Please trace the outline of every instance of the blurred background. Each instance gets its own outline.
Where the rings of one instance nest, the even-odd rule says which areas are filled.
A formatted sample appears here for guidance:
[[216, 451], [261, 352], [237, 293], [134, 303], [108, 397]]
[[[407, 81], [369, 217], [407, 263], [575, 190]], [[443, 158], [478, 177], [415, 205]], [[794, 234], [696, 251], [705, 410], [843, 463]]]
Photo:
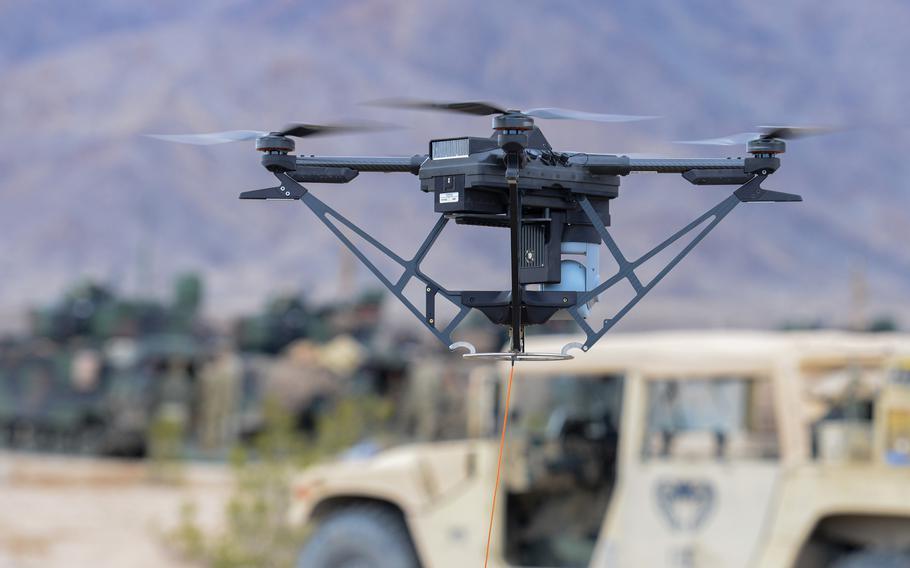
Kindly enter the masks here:
[[[839, 133], [792, 142], [768, 188], [804, 195], [804, 203], [741, 206], [616, 328], [618, 332], [646, 333], [670, 329], [849, 330], [856, 333], [901, 331], [910, 321], [909, 191], [906, 61], [910, 6], [896, 0], [865, 4], [844, 1], [762, 2], [480, 2], [221, 0], [137, 2], [0, 2], [0, 327], [0, 502], [0, 565], [293, 565], [294, 554], [276, 559], [224, 544], [255, 525], [274, 550], [295, 550], [304, 537], [280, 523], [291, 504], [282, 501], [262, 518], [261, 495], [280, 493], [303, 468], [346, 451], [368, 455], [403, 442], [464, 438], [473, 367], [444, 352], [307, 211], [287, 202], [239, 202], [238, 192], [272, 185], [250, 142], [211, 147], [169, 145], [141, 134], [278, 128], [287, 123], [363, 119], [399, 124], [401, 130], [299, 141], [298, 153], [341, 155], [411, 155], [425, 152], [428, 139], [488, 134], [489, 119], [380, 109], [360, 103], [387, 97], [487, 100], [518, 108], [557, 106], [607, 113], [661, 115], [661, 120], [628, 124], [539, 121], [551, 144], [559, 150], [699, 157], [738, 156], [746, 149], [673, 145], [673, 140], [717, 137], [767, 124], [845, 125]], [[349, 185], [316, 187], [314, 192], [401, 254], [411, 254], [435, 220], [430, 201], [410, 175], [364, 174]], [[674, 175], [625, 177], [612, 214], [615, 237], [635, 257], [727, 195], [724, 188], [695, 188]], [[448, 228], [424, 269], [449, 288], [504, 289], [508, 280], [508, 238], [494, 229]], [[467, 319], [460, 336], [495, 351], [506, 336], [482, 319]], [[585, 564], [581, 556], [523, 552], [512, 565]]]

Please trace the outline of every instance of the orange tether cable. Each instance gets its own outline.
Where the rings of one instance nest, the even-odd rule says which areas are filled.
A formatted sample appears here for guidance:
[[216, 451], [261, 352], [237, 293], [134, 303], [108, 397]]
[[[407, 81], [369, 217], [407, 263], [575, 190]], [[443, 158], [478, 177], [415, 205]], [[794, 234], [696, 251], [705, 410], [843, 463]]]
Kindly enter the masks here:
[[503, 420], [496, 475], [496, 479], [493, 491], [491, 509], [486, 546], [484, 564], [484, 568], [487, 568], [489, 559], [492, 532], [495, 515], [497, 496], [500, 483], [501, 468], [510, 411], [510, 400], [515, 367], [515, 360], [513, 359], [511, 365], [509, 376], [505, 403]]

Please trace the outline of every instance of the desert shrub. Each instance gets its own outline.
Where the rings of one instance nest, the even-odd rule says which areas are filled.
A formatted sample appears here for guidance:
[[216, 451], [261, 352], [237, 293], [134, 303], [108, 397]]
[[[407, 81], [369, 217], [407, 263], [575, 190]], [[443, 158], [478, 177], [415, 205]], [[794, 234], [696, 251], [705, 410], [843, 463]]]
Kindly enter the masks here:
[[265, 426], [251, 446], [232, 450], [231, 461], [235, 485], [233, 493], [224, 511], [223, 528], [216, 534], [206, 534], [198, 525], [195, 508], [191, 502], [184, 506], [179, 523], [169, 534], [169, 539], [185, 557], [212, 568], [236, 568], [254, 566], [277, 568], [292, 568], [299, 548], [306, 537], [308, 527], [292, 526], [288, 521], [292, 500], [291, 482], [295, 473], [308, 466], [344, 451], [368, 435], [382, 431], [392, 417], [392, 404], [373, 395], [342, 399], [319, 418], [313, 435], [305, 437], [294, 431], [292, 417], [277, 404], [266, 404]]

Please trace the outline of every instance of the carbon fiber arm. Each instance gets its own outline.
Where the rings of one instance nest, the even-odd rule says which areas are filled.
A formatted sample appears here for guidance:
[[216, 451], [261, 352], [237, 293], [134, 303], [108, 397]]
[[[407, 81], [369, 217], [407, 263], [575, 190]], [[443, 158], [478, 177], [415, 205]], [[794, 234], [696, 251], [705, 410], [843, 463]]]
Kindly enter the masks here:
[[[650, 250], [633, 260], [628, 259], [615, 241], [606, 225], [586, 196], [580, 196], [578, 202], [618, 265], [618, 271], [611, 277], [592, 289], [580, 295], [575, 305], [566, 310], [586, 334], [585, 343], [572, 343], [563, 347], [563, 354], [567, 354], [570, 349], [577, 348], [586, 351], [614, 326], [722, 221], [739, 203], [760, 202], [793, 202], [802, 200], [801, 196], [765, 189], [760, 186], [769, 174], [760, 174], [755, 176], [722, 201]], [[580, 313], [579, 308], [623, 280], [628, 280], [636, 295], [599, 325], [590, 325]], [[684, 239], [688, 235], [692, 235], [685, 246], [660, 268], [659, 272], [649, 280], [642, 280], [635, 271], [679, 240]]]
[[584, 166], [594, 174], [623, 175], [633, 172], [684, 173], [693, 170], [745, 170], [746, 160], [739, 158], [711, 159], [689, 158], [685, 159], [665, 158], [631, 158], [627, 156], [592, 154], [577, 154], [570, 157], [570, 162]]
[[297, 166], [336, 167], [344, 167], [360, 172], [400, 172], [417, 174], [422, 163], [427, 159], [427, 155], [416, 155], [409, 157], [384, 157], [362, 156], [297, 156]]
[[[422, 271], [421, 264], [448, 222], [447, 216], [441, 215], [414, 255], [409, 258], [403, 258], [338, 212], [320, 200], [286, 173], [275, 173], [281, 185], [248, 193], [261, 194], [255, 198], [298, 200], [309, 208], [322, 223], [335, 235], [428, 330], [447, 346], [453, 345], [452, 334], [472, 308], [461, 303], [461, 292], [446, 289]], [[403, 273], [394, 281], [364, 253], [363, 248], [350, 237], [351, 233], [375, 248], [380, 255], [402, 267]], [[459, 309], [455, 315], [445, 326], [436, 321], [436, 307], [437, 295], [443, 298]], [[405, 289], [412, 280], [417, 280], [423, 285], [425, 292], [425, 303], [422, 308], [405, 294]]]
[[629, 169], [633, 172], [682, 173], [692, 170], [706, 169], [715, 170], [722, 169], [743, 170], [746, 162], [741, 158], [711, 159], [649, 159], [629, 158]]
[[[624, 156], [589, 154], [577, 154], [571, 157], [571, 161], [584, 165], [594, 174], [613, 174], [623, 175], [633, 172], [682, 173], [692, 170], [744, 170], [745, 160], [738, 158], [714, 159], [701, 159], [697, 158], [685, 159], [662, 158], [652, 159], [631, 158]], [[417, 155], [409, 157], [343, 156], [297, 156], [297, 166], [332, 167], [343, 167], [362, 172], [400, 172], [417, 174], [421, 164], [429, 157], [426, 155]]]

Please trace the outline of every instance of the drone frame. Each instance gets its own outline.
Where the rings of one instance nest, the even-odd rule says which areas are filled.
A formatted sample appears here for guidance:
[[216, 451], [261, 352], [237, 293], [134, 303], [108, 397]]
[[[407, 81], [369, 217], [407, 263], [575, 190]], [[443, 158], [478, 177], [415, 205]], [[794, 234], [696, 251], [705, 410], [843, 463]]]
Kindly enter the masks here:
[[[760, 184], [769, 176], [768, 170], [763, 170], [744, 183], [730, 195], [685, 226], [634, 260], [629, 260], [622, 251], [605, 223], [584, 194], [576, 196], [578, 205], [594, 226], [618, 266], [616, 273], [589, 291], [581, 292], [563, 292], [566, 311], [586, 335], [585, 342], [569, 342], [557, 353], [527, 353], [523, 352], [479, 353], [470, 342], [453, 340], [452, 334], [475, 306], [464, 303], [463, 296], [477, 292], [449, 290], [425, 273], [420, 266], [450, 220], [445, 214], [441, 214], [412, 257], [405, 259], [317, 197], [285, 171], [273, 172], [281, 185], [242, 193], [240, 199], [291, 199], [301, 201], [379, 280], [429, 331], [452, 350], [466, 349], [465, 357], [506, 360], [558, 360], [571, 358], [569, 351], [576, 348], [586, 352], [611, 329], [721, 222], [739, 203], [767, 201], [799, 201], [800, 196], [763, 189]], [[580, 313], [581, 307], [624, 280], [632, 286], [635, 295], [595, 329]], [[385, 257], [403, 268], [401, 276], [394, 283], [340, 227], [346, 228], [374, 247]], [[677, 253], [647, 282], [643, 282], [636, 270], [685, 236], [695, 233], [689, 242]], [[436, 296], [441, 296], [457, 307], [458, 311], [444, 327], [440, 328], [436, 318]], [[422, 282], [425, 292], [425, 303], [422, 309], [405, 295], [405, 290], [414, 278]], [[568, 298], [570, 294], [575, 296], [570, 305]]]

